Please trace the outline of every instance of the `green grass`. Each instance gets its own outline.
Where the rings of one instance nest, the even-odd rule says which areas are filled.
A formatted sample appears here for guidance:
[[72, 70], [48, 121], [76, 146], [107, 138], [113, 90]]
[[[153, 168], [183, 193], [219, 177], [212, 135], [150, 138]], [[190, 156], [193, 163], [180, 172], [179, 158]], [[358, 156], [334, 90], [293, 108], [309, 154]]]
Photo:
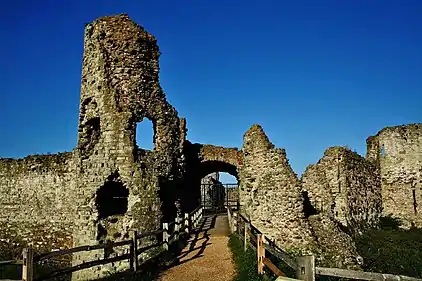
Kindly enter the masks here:
[[247, 252], [244, 252], [244, 248], [243, 243], [235, 234], [231, 234], [229, 238], [229, 242], [228, 243], [231, 250], [233, 254], [233, 258], [236, 268], [237, 274], [233, 281], [260, 281], [265, 280], [262, 276], [257, 274], [257, 256], [256, 252], [252, 249], [248, 248]]
[[[422, 278], [422, 229], [418, 228], [413, 228], [406, 230], [399, 228], [400, 223], [395, 219], [384, 217], [381, 221], [379, 228], [367, 230], [363, 235], [355, 238], [355, 242], [359, 253], [364, 259], [363, 270], [371, 272], [376, 272], [400, 275], [404, 275], [417, 278]], [[229, 242], [229, 246], [232, 252], [237, 271], [237, 275], [234, 281], [259, 280], [268, 280], [269, 277], [266, 278], [257, 274], [257, 267], [256, 252], [251, 248], [245, 253], [243, 249], [243, 242], [237, 235], [231, 234]], [[293, 270], [275, 259], [266, 251], [267, 258], [270, 258], [274, 264], [288, 276], [294, 278], [295, 274]], [[321, 276], [317, 276], [317, 280], [323, 281], [342, 280], [338, 278]], [[268, 276], [274, 276], [270, 272]]]
[[361, 236], [357, 238], [355, 242], [359, 252], [364, 259], [364, 270], [368, 271], [386, 273], [422, 278], [422, 229], [414, 228], [407, 230], [399, 229], [399, 223], [393, 219], [389, 218], [383, 218], [379, 229], [375, 229], [369, 230]]
[[[233, 259], [236, 267], [237, 275], [232, 281], [248, 281], [275, 280], [276, 277], [268, 268], [264, 267], [265, 275], [258, 275], [257, 270], [257, 255], [256, 251], [249, 247], [245, 253], [243, 241], [236, 234], [232, 234], [229, 238], [229, 247], [233, 254]], [[295, 278], [295, 271], [279, 260], [271, 255], [269, 252], [266, 252], [266, 258], [270, 259], [277, 267], [279, 269], [288, 276], [286, 277]]]

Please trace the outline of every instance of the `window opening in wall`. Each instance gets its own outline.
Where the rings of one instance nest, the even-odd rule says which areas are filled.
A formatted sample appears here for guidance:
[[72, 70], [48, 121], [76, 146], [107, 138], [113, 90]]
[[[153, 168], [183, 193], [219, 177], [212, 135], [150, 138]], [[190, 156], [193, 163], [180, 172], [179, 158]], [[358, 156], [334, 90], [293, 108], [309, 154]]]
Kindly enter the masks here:
[[142, 122], [138, 122], [136, 125], [136, 143], [139, 148], [146, 150], [153, 150], [154, 148], [154, 132], [153, 125], [152, 121], [146, 118], [144, 118]]
[[121, 181], [115, 179], [108, 181], [102, 186], [98, 189], [96, 199], [96, 204], [99, 215], [99, 219], [103, 219], [111, 216], [118, 215], [123, 215], [126, 213], [128, 205], [128, 199], [129, 191], [125, 187]]
[[385, 156], [385, 148], [384, 143], [381, 148], [381, 156]]
[[313, 206], [308, 195], [308, 193], [307, 191], [303, 191], [302, 194], [304, 201], [304, 206], [303, 210], [306, 218], [307, 218], [310, 216], [315, 215], [318, 213], [316, 209]]

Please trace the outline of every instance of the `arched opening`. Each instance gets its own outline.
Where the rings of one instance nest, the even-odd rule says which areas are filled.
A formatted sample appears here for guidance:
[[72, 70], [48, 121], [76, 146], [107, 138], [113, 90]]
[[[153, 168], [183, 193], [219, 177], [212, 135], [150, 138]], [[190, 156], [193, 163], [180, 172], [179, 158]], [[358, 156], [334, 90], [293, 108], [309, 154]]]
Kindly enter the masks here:
[[382, 144], [381, 149], [381, 156], [383, 156], [384, 158], [385, 154], [385, 148], [384, 144]]
[[237, 184], [238, 181], [236, 177], [226, 172], [219, 172], [219, 179], [221, 183], [226, 184]]
[[318, 214], [318, 211], [313, 207], [311, 202], [307, 191], [302, 191], [302, 194], [304, 202], [304, 206], [303, 210], [306, 218], [310, 217], [310, 216]]
[[154, 131], [154, 127], [153, 122], [149, 119], [148, 118], [144, 118], [141, 122], [137, 122], [136, 125], [136, 143], [138, 147], [139, 148], [145, 150], [153, 150], [155, 146], [154, 145], [154, 140], [155, 136]]
[[229, 163], [224, 162], [220, 161], [205, 161], [200, 164], [200, 171], [199, 171], [201, 178], [205, 177], [206, 175], [217, 172], [222, 173], [226, 173], [232, 176], [237, 179], [238, 179], [237, 167]]
[[129, 191], [125, 187], [121, 181], [117, 172], [116, 172], [107, 179], [106, 183], [97, 190], [96, 197], [96, 206], [98, 211], [98, 215], [99, 219], [103, 219], [118, 215], [123, 215], [126, 213], [128, 205], [128, 199]]
[[207, 212], [225, 212], [225, 208], [228, 206], [235, 208], [238, 206], [239, 199], [239, 195], [237, 174], [237, 170], [236, 166], [220, 161], [207, 161], [200, 164], [200, 178], [201, 204]]

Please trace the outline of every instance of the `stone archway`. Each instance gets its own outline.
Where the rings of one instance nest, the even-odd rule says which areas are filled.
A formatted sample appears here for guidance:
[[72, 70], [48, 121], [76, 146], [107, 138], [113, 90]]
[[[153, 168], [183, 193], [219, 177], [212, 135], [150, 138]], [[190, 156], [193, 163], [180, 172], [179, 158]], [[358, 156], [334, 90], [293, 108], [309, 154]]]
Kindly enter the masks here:
[[208, 161], [204, 161], [200, 163], [199, 172], [198, 177], [202, 178], [214, 172], [225, 172], [233, 176], [238, 180], [238, 168], [234, 165], [226, 162], [215, 160], [212, 160]]
[[207, 212], [225, 212], [225, 206], [230, 205], [234, 207], [238, 207], [239, 195], [238, 185], [227, 185], [222, 183], [219, 177], [219, 173], [226, 173], [236, 178], [236, 182], [238, 183], [238, 174], [237, 167], [229, 163], [220, 161], [215, 161], [214, 160], [201, 162], [199, 166], [198, 178], [199, 178], [198, 186], [196, 189], [200, 189], [201, 197], [200, 202]]
[[186, 163], [185, 190], [186, 190], [184, 198], [185, 205], [188, 210], [195, 208], [201, 201], [201, 179], [210, 174], [216, 172], [225, 172], [235, 177], [239, 182], [239, 172], [243, 161], [243, 154], [236, 148], [229, 148], [205, 144], [205, 145], [197, 143], [193, 144], [186, 140], [185, 147]]

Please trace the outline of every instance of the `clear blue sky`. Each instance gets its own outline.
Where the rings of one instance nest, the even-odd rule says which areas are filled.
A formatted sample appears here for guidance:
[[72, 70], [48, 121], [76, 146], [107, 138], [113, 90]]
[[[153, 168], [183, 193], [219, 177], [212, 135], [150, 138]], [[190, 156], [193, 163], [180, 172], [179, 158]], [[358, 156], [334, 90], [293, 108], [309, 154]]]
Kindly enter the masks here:
[[300, 175], [308, 164], [315, 163], [330, 145], [347, 145], [362, 155], [366, 152], [365, 139], [386, 126], [422, 122], [422, 1], [414, 0], [390, 1], [386, 0], [250, 1], [182, 1], [99, 1], [90, 0], [32, 1], [15, 0], [2, 3], [0, 51], [2, 55], [0, 77], [2, 99], [0, 124], [2, 131], [0, 142], [0, 157], [21, 157], [31, 154], [73, 150], [76, 144], [84, 24], [104, 15], [125, 13], [156, 36], [161, 50], [161, 82], [169, 100], [177, 109], [180, 116], [187, 118], [189, 141], [241, 147], [245, 131], [254, 123], [260, 123], [274, 144], [285, 149], [293, 169]]

